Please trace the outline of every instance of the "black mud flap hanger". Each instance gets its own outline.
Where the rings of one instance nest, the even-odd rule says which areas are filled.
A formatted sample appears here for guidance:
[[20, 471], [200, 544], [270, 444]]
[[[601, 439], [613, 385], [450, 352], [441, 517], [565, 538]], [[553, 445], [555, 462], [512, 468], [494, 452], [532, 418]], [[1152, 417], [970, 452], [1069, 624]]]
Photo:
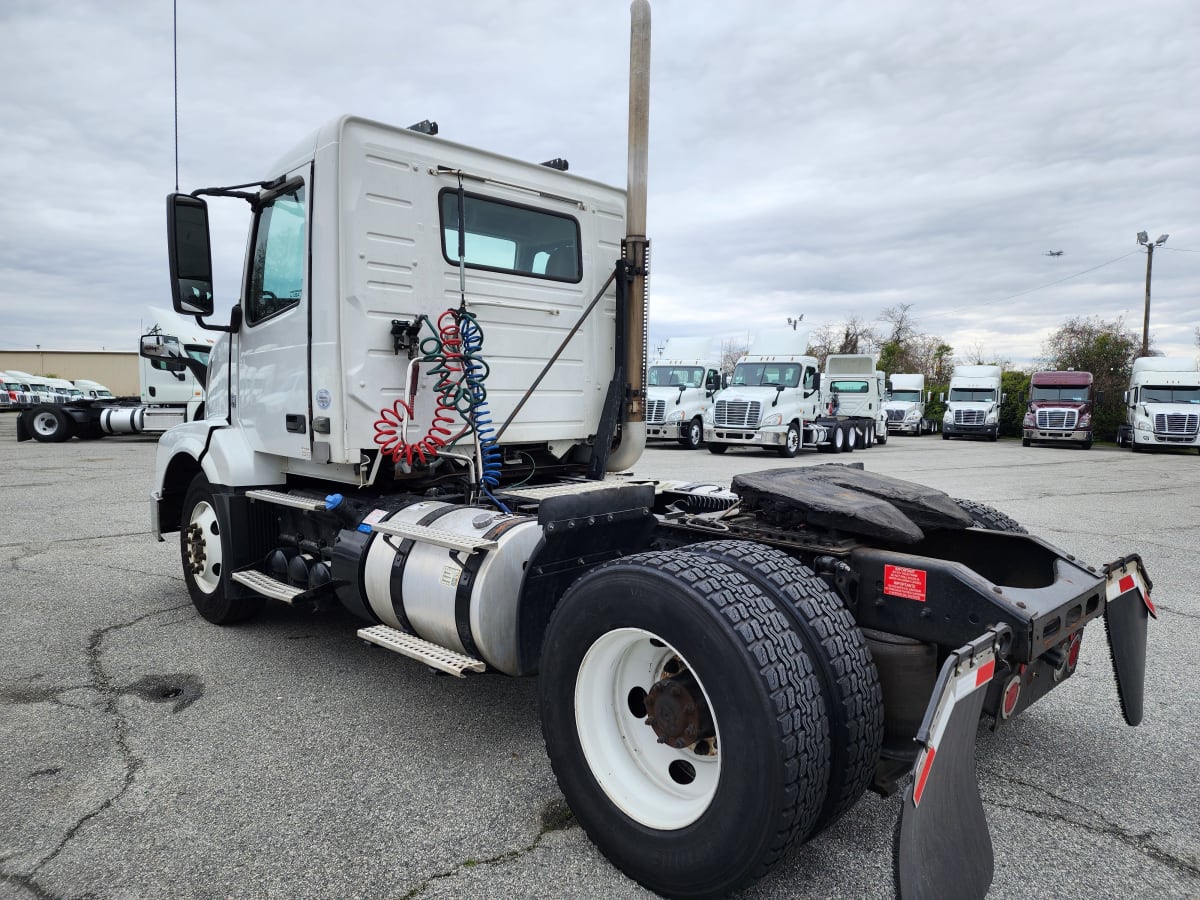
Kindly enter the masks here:
[[1142, 721], [1147, 647], [1148, 616], [1158, 617], [1150, 596], [1152, 585], [1139, 555], [1133, 554], [1102, 567], [1106, 582], [1105, 626], [1122, 710], [1126, 723], [1134, 727]]
[[941, 670], [916, 739], [921, 746], [915, 762], [912, 781], [905, 792], [896, 838], [894, 866], [897, 895], [902, 898], [983, 898], [993, 880], [993, 850], [977, 782], [975, 763], [975, 741], [987, 687], [995, 674], [997, 657], [1006, 654], [1012, 633], [1008, 625], [999, 625], [950, 654]]

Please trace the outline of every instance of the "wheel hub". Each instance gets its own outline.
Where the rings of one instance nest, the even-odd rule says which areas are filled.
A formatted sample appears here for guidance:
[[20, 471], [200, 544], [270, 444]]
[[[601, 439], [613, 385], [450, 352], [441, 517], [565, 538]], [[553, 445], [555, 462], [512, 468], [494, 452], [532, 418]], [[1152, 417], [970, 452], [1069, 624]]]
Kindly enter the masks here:
[[200, 525], [194, 522], [189, 525], [187, 532], [188, 542], [188, 564], [192, 575], [199, 575], [204, 569], [204, 563], [206, 558], [204, 534]]
[[678, 749], [682, 749], [704, 739], [709, 739], [715, 736], [712, 718], [696, 679], [686, 672], [656, 682], [646, 694], [645, 701], [647, 716], [645, 721], [655, 732], [658, 742]]

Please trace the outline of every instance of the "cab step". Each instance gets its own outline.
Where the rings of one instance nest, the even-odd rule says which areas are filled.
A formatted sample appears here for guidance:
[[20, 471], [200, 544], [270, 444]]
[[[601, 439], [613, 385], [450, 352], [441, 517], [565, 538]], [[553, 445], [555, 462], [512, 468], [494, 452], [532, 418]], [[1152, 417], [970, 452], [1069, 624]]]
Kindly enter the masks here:
[[307, 593], [306, 590], [277, 580], [261, 572], [252, 570], [245, 570], [232, 573], [231, 579], [265, 596], [291, 604], [299, 595]]
[[481, 660], [462, 654], [386, 625], [378, 625], [359, 629], [356, 634], [360, 639], [419, 661], [429, 666], [457, 677], [464, 678], [467, 671], [484, 672], [487, 664]]
[[252, 489], [244, 494], [248, 498], [304, 510], [315, 511], [323, 511], [327, 509], [327, 502], [323, 499], [316, 499], [268, 489]]
[[498, 545], [496, 541], [482, 538], [474, 538], [448, 531], [410, 523], [384, 521], [370, 524], [371, 529], [376, 532], [412, 540], [470, 554], [482, 551], [495, 550]]

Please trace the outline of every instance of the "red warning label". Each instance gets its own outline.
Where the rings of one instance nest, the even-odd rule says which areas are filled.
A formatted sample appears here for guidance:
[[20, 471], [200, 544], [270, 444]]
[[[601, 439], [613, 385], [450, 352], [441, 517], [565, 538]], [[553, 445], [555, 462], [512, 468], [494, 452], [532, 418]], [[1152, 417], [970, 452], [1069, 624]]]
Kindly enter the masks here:
[[912, 568], [889, 565], [885, 565], [883, 590], [885, 594], [921, 602], [926, 602], [926, 571]]

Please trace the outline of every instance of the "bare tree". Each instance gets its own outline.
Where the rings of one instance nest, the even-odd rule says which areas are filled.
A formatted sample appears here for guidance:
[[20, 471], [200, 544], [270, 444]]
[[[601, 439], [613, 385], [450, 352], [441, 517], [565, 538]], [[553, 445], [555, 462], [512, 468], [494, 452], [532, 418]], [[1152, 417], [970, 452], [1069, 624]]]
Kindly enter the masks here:
[[744, 340], [732, 339], [723, 339], [720, 348], [720, 367], [722, 373], [728, 375], [732, 373], [737, 361], [747, 353], [748, 345]]

